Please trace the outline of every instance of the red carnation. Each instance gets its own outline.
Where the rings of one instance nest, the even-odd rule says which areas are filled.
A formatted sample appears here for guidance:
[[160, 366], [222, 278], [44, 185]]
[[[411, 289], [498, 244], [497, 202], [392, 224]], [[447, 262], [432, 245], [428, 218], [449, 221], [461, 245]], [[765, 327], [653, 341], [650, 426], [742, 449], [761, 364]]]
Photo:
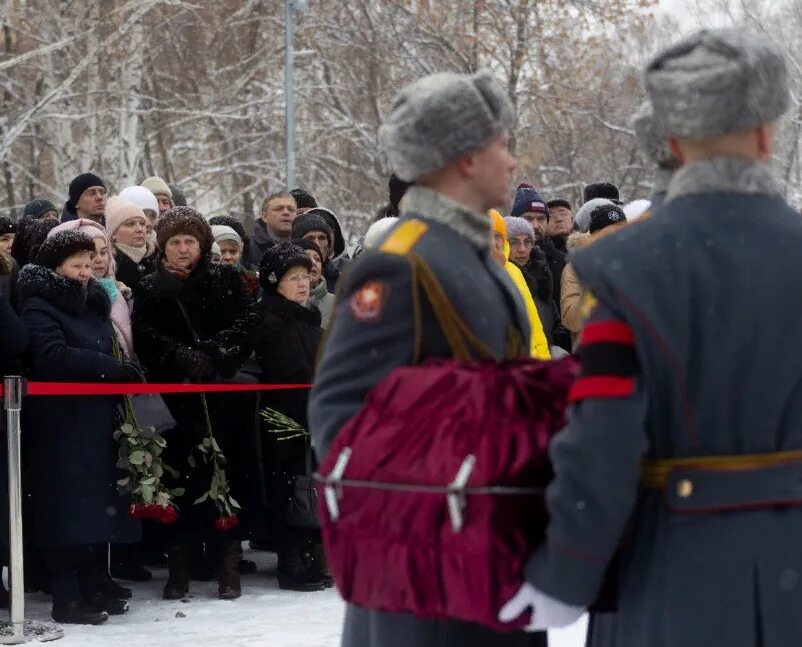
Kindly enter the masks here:
[[233, 516], [219, 518], [214, 522], [214, 526], [217, 530], [222, 531], [226, 531], [235, 527], [239, 525], [239, 521], [236, 515], [231, 515]]

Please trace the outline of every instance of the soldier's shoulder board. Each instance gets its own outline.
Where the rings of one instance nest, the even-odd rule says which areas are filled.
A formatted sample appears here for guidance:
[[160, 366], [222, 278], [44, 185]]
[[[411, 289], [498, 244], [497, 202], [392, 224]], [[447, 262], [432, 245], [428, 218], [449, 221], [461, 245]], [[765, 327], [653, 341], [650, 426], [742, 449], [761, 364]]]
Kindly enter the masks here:
[[392, 231], [379, 248], [381, 252], [402, 256], [407, 255], [429, 229], [428, 225], [421, 220], [413, 219], [409, 219], [402, 222]]

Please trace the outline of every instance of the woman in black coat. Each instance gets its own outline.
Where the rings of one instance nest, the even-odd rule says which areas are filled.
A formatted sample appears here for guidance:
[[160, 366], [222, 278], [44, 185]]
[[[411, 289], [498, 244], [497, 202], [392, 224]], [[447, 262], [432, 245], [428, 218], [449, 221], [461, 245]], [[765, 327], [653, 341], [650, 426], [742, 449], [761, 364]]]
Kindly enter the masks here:
[[[210, 260], [212, 238], [211, 229], [199, 212], [187, 207], [173, 207], [157, 223], [157, 241], [163, 257], [155, 272], [142, 280], [135, 300], [132, 324], [137, 353], [153, 382], [211, 382], [234, 377], [249, 354], [258, 318], [253, 300], [247, 295], [237, 271], [232, 267], [211, 265]], [[178, 426], [166, 434], [167, 446], [163, 455], [165, 462], [182, 473], [179, 485], [187, 491], [178, 500], [178, 522], [163, 529], [163, 541], [168, 544], [169, 578], [164, 590], [165, 599], [180, 599], [187, 595], [190, 575], [190, 549], [201, 542], [206, 542], [218, 551], [220, 558], [218, 569], [219, 595], [224, 600], [240, 596], [239, 557], [241, 552], [238, 532], [219, 528], [223, 517], [211, 497], [197, 505], [193, 502], [209, 491], [213, 472], [196, 448], [208, 433], [201, 395], [172, 395], [164, 397]], [[247, 471], [242, 465], [254, 451], [246, 445], [249, 435], [236, 416], [241, 400], [236, 394], [206, 395], [213, 433], [227, 460], [225, 470], [235, 498], [242, 502], [248, 497], [240, 494], [236, 476]]]
[[[36, 535], [48, 564], [53, 595], [53, 618], [61, 622], [97, 624], [106, 620], [109, 613], [122, 613], [128, 608], [123, 601], [109, 597], [109, 591], [120, 589], [99, 570], [95, 545], [111, 542], [127, 543], [139, 540], [140, 527], [127, 513], [128, 503], [116, 491], [117, 447], [112, 435], [119, 421], [117, 411], [120, 398], [111, 396], [38, 397], [27, 406], [26, 427], [30, 433]], [[104, 288], [91, 275], [91, 261], [95, 248], [93, 240], [82, 231], [56, 233], [42, 244], [37, 256], [37, 264], [29, 264], [20, 271], [18, 286], [22, 308], [21, 317], [30, 334], [30, 378], [43, 381], [88, 382], [123, 382], [139, 379], [135, 367], [117, 360], [112, 353], [115, 334], [110, 318], [110, 302]]]
[[[303, 249], [289, 243], [280, 243], [266, 250], [260, 265], [260, 280], [264, 293], [260, 303], [262, 323], [258, 331], [255, 349], [263, 383], [308, 384], [312, 381], [317, 351], [322, 337], [321, 314], [315, 306], [309, 306], [311, 262]], [[323, 564], [320, 534], [318, 530], [293, 527], [287, 524], [287, 504], [290, 499], [294, 477], [306, 473], [307, 452], [312, 455], [308, 436], [283, 440], [270, 432], [271, 424], [265, 421], [263, 439], [271, 514], [276, 535], [278, 554], [278, 578], [280, 588], [301, 591], [320, 590], [331, 584]], [[307, 430], [308, 389], [264, 392], [261, 401], [263, 407], [268, 407], [292, 419]]]

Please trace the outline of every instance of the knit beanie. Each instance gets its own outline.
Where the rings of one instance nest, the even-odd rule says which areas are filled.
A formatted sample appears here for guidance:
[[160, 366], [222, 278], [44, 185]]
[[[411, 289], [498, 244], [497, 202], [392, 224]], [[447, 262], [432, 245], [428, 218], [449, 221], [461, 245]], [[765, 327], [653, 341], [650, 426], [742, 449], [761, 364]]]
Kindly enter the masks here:
[[172, 201], [175, 206], [187, 206], [187, 199], [184, 192], [176, 185], [168, 184], [172, 197]]
[[250, 248], [250, 238], [247, 234], [244, 225], [235, 216], [216, 216], [208, 220], [210, 225], [224, 225], [229, 227], [237, 233], [242, 241], [242, 256], [244, 260], [248, 257]]
[[386, 217], [375, 222], [371, 225], [364, 236], [363, 245], [365, 249], [377, 249], [379, 245], [392, 228], [398, 223], [399, 217]]
[[30, 216], [37, 219], [41, 217], [46, 213], [50, 211], [54, 211], [58, 213], [58, 210], [51, 201], [43, 198], [38, 198], [26, 204], [23, 210], [23, 217]]
[[429, 75], [403, 88], [396, 96], [379, 132], [379, 138], [389, 159], [392, 169], [401, 180], [412, 182], [421, 176], [442, 168], [466, 154], [483, 148], [490, 139], [510, 129], [514, 120], [514, 109], [505, 89], [488, 69], [472, 74], [460, 74], [448, 72]]
[[259, 267], [259, 278], [261, 287], [267, 292], [277, 293], [278, 284], [287, 272], [294, 267], [303, 267], [310, 271], [313, 265], [303, 249], [289, 242], [280, 242], [268, 248], [262, 257]]
[[166, 195], [172, 201], [173, 196], [170, 188], [164, 180], [156, 175], [148, 178], [141, 183], [141, 186], [147, 188], [155, 195]]
[[237, 232], [231, 227], [224, 225], [211, 225], [211, 231], [215, 242], [220, 243], [226, 241], [235, 242], [241, 249], [243, 246], [243, 241]]
[[[158, 200], [153, 192], [142, 186], [135, 186], [124, 188], [119, 194], [119, 198], [125, 201], [133, 204], [144, 210], [149, 210], [153, 211], [157, 214], [159, 213]], [[107, 227], [108, 225], [108, 214], [107, 216]]]
[[512, 217], [520, 217], [525, 213], [533, 212], [545, 214], [548, 221], [549, 213], [548, 207], [543, 198], [530, 184], [522, 183], [517, 188], [512, 209], [510, 215]]
[[585, 203], [598, 198], [603, 198], [616, 203], [620, 202], [619, 190], [614, 184], [605, 182], [598, 182], [587, 185], [584, 190], [584, 201]]
[[316, 252], [320, 259], [321, 265], [325, 264], [324, 263], [322, 252], [318, 246], [315, 242], [307, 239], [300, 238], [298, 239], [294, 239], [290, 242], [294, 245], [306, 251], [310, 250]]
[[290, 191], [291, 195], [295, 198], [297, 207], [299, 209], [310, 209], [318, 206], [316, 199], [312, 195], [302, 188], [296, 188]]
[[15, 234], [17, 229], [15, 222], [9, 218], [4, 216], [0, 216], [0, 235], [11, 234]]
[[213, 241], [211, 229], [208, 223], [198, 211], [192, 208], [184, 206], [173, 207], [163, 214], [156, 225], [157, 243], [160, 250], [164, 251], [168, 240], [175, 235], [188, 235], [194, 237], [199, 242], [202, 257], [210, 252]]
[[106, 229], [109, 238], [113, 237], [119, 227], [126, 222], [134, 218], [141, 218], [146, 221], [146, 217], [142, 208], [131, 202], [126, 201], [117, 196], [113, 196], [107, 201], [105, 217]]
[[74, 208], [83, 193], [89, 188], [99, 186], [105, 188], [107, 187], [100, 177], [92, 173], [84, 173], [74, 178], [69, 185], [68, 198], [67, 206]]
[[323, 232], [327, 236], [329, 243], [329, 248], [333, 249], [333, 240], [334, 236], [333, 231], [322, 213], [319, 213], [320, 209], [316, 208], [298, 216], [292, 221], [291, 238], [302, 238], [310, 232], [315, 231]]
[[516, 236], [524, 235], [530, 237], [533, 242], [536, 240], [534, 229], [531, 223], [524, 218], [511, 216], [504, 218], [504, 220], [508, 237], [511, 239]]
[[577, 212], [574, 219], [577, 230], [583, 233], [587, 233], [589, 230], [591, 214], [595, 208], [601, 205], [615, 205], [611, 200], [603, 198], [595, 198], [583, 204]]
[[54, 270], [72, 255], [85, 252], [95, 253], [95, 243], [88, 233], [78, 230], [67, 230], [59, 232], [52, 236], [48, 236], [39, 248], [35, 260], [36, 264]]
[[626, 221], [626, 217], [622, 209], [617, 205], [610, 203], [608, 204], [602, 204], [595, 207], [591, 210], [588, 231], [592, 234], [614, 224]]

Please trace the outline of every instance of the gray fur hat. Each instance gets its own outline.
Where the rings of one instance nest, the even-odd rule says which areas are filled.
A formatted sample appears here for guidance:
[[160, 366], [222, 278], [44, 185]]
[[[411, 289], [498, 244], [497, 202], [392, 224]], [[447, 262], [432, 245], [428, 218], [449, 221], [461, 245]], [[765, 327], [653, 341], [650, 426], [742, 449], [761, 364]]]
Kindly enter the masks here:
[[632, 119], [632, 126], [635, 132], [639, 147], [655, 164], [660, 165], [666, 164], [675, 160], [667, 142], [668, 134], [665, 129], [655, 116], [651, 102], [645, 100], [636, 112]]
[[394, 100], [390, 112], [379, 131], [379, 136], [394, 172], [401, 180], [412, 182], [422, 175], [438, 170], [461, 156], [484, 146], [488, 140], [510, 128], [514, 120], [514, 109], [503, 87], [489, 71], [484, 70], [473, 74], [439, 73], [422, 78], [401, 90]]
[[682, 40], [659, 54], [646, 68], [644, 81], [658, 119], [665, 125], [668, 134], [687, 139], [702, 139], [721, 135], [776, 121], [786, 110], [790, 100], [785, 60], [782, 52], [765, 39], [741, 30], [727, 29], [723, 30], [702, 30]]

